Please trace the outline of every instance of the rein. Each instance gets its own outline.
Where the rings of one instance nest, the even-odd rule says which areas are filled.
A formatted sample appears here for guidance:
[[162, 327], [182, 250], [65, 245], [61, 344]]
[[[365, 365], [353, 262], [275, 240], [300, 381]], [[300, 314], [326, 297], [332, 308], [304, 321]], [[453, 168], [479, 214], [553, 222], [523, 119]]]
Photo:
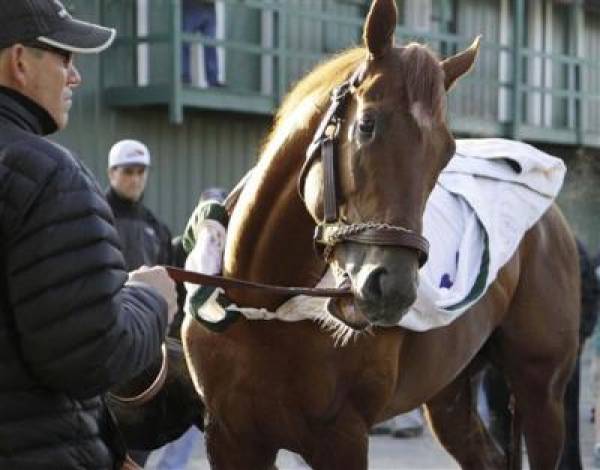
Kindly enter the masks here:
[[350, 78], [332, 91], [330, 105], [321, 122], [306, 153], [306, 159], [301, 170], [298, 182], [298, 191], [302, 200], [304, 184], [308, 171], [314, 162], [320, 157], [322, 162], [324, 175], [323, 202], [324, 219], [315, 228], [314, 241], [316, 250], [327, 261], [337, 244], [348, 241], [366, 245], [406, 247], [416, 251], [421, 266], [428, 260], [429, 242], [421, 235], [411, 229], [385, 223], [371, 222], [348, 224], [340, 218], [338, 205], [337, 150], [340, 130], [344, 114], [351, 97], [364, 79], [367, 63], [363, 63]]
[[185, 282], [216, 287], [220, 287], [226, 290], [233, 288], [245, 288], [259, 290], [272, 294], [296, 296], [297, 295], [302, 295], [314, 297], [334, 297], [338, 298], [354, 296], [350, 289], [321, 288], [293, 287], [278, 286], [258, 283], [215, 275], [209, 275], [197, 272], [188, 271], [178, 268], [170, 266], [164, 266], [170, 278], [177, 282]]

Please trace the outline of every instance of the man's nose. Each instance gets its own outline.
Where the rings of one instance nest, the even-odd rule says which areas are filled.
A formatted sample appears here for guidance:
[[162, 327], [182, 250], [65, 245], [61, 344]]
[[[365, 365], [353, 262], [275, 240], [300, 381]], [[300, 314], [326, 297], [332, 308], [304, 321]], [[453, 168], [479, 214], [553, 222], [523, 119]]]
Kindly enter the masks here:
[[74, 87], [78, 86], [81, 84], [82, 80], [81, 76], [77, 68], [74, 64], [71, 64], [69, 70], [68, 78], [68, 82], [69, 86]]
[[144, 173], [137, 173], [137, 172], [133, 174], [132, 177], [136, 184], [140, 184], [143, 180]]

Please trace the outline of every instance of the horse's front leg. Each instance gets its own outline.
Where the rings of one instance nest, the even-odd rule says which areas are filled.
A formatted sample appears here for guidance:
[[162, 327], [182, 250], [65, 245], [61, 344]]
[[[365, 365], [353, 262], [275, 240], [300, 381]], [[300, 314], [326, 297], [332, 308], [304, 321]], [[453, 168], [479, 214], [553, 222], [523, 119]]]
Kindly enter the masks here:
[[212, 470], [277, 470], [275, 463], [277, 454], [277, 450], [264, 445], [252, 437], [240, 435], [233, 435], [226, 430], [217, 420], [213, 419], [209, 416], [208, 422], [205, 428], [205, 440], [208, 459]]
[[322, 423], [312, 428], [312, 444], [306, 452], [302, 452], [302, 456], [313, 470], [330, 470], [334, 469], [355, 470], [368, 470], [368, 427], [364, 420], [352, 407], [348, 406], [335, 417], [326, 423]]

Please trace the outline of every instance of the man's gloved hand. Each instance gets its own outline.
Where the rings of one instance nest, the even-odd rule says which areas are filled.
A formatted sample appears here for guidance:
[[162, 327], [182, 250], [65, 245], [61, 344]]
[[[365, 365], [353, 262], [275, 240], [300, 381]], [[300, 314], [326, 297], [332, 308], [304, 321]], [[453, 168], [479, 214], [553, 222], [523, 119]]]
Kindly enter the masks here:
[[130, 272], [128, 282], [142, 282], [156, 289], [166, 301], [168, 305], [168, 324], [170, 325], [177, 311], [177, 295], [175, 283], [169, 276], [165, 268], [161, 266], [157, 266], [151, 267], [143, 266], [138, 269]]

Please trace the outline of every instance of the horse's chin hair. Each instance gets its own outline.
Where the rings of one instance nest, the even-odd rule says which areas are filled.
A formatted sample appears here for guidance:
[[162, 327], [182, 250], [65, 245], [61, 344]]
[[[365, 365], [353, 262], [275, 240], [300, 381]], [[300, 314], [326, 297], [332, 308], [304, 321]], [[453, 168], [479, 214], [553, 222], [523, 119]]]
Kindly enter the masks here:
[[355, 342], [363, 332], [355, 330], [337, 318], [332, 315], [324, 308], [313, 320], [324, 330], [331, 333], [335, 347], [345, 347], [353, 338]]

